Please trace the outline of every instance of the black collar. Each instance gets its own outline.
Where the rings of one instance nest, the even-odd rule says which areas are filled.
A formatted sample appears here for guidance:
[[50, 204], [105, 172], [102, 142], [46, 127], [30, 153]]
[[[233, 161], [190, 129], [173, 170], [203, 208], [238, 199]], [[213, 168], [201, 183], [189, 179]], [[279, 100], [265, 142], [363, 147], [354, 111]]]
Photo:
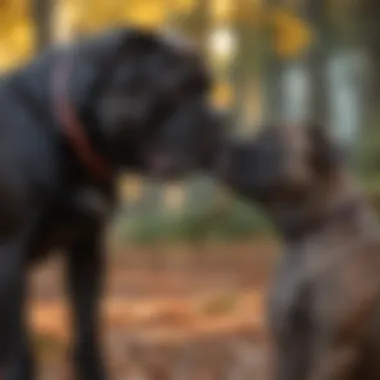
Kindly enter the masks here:
[[345, 202], [334, 208], [329, 212], [304, 219], [296, 223], [291, 223], [287, 226], [281, 228], [283, 236], [288, 243], [294, 244], [304, 240], [309, 236], [317, 233], [339, 220], [350, 220], [363, 205], [361, 198], [356, 198]]

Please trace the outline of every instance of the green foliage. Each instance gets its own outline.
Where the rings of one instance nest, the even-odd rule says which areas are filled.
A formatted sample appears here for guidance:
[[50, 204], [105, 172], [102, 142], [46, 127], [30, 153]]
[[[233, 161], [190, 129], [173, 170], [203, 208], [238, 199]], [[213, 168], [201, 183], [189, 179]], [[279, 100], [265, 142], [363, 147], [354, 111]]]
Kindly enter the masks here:
[[359, 175], [365, 180], [368, 186], [368, 182], [378, 182], [379, 176], [380, 152], [379, 146], [380, 136], [380, 115], [375, 118], [375, 120], [367, 127], [362, 129], [358, 141], [354, 159], [355, 161], [355, 167]]
[[236, 201], [231, 201], [229, 205], [223, 210], [211, 208], [195, 212], [191, 211], [185, 211], [182, 215], [163, 213], [149, 214], [131, 219], [126, 216], [120, 222], [120, 227], [119, 236], [126, 240], [135, 244], [149, 244], [166, 241], [178, 241], [192, 243], [196, 243], [211, 240], [240, 240], [248, 238], [258, 234], [268, 234], [272, 231], [270, 226], [266, 219], [255, 209], [242, 202]]
[[[128, 213], [122, 216], [118, 224], [119, 230], [116, 236], [116, 240], [139, 245], [147, 245], [159, 243], [172, 243], [177, 242], [195, 244], [211, 241], [240, 241], [257, 236], [274, 236], [272, 226], [265, 217], [255, 208], [248, 205], [244, 202], [232, 200], [224, 210], [208, 208], [201, 211], [194, 211], [188, 210], [181, 214], [171, 213], [148, 213], [144, 215], [136, 215], [132, 216]], [[380, 215], [380, 177], [378, 176], [364, 182], [365, 195], [376, 212]]]

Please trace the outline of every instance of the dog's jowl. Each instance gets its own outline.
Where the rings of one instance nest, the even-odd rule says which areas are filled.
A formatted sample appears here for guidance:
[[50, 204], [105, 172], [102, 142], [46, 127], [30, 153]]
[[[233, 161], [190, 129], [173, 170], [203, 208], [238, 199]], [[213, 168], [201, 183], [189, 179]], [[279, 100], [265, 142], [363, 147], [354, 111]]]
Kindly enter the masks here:
[[152, 32], [129, 29], [119, 29], [104, 33], [68, 46], [48, 51], [26, 66], [2, 78], [0, 82], [0, 346], [1, 378], [5, 380], [26, 380], [34, 378], [34, 362], [25, 322], [26, 277], [29, 266], [54, 249], [59, 248], [65, 253], [75, 332], [73, 354], [77, 379], [88, 380], [103, 380], [105, 375], [99, 347], [98, 324], [98, 302], [102, 286], [104, 263], [102, 244], [104, 226], [115, 202], [114, 181], [121, 170], [135, 171], [141, 174], [164, 178], [173, 178], [197, 169], [208, 169], [213, 167], [221, 138], [220, 119], [206, 101], [210, 78], [202, 59], [188, 42], [179, 43]]
[[275, 380], [371, 380], [380, 379], [380, 332], [379, 328], [380, 294], [380, 231], [377, 220], [345, 165], [339, 149], [323, 129], [316, 127], [281, 127], [265, 127], [254, 140], [243, 144], [235, 144], [230, 149], [228, 164], [223, 173], [224, 180], [230, 187], [249, 201], [256, 202], [270, 218], [284, 240], [285, 248], [281, 258], [269, 300], [269, 324], [275, 345], [276, 359]]

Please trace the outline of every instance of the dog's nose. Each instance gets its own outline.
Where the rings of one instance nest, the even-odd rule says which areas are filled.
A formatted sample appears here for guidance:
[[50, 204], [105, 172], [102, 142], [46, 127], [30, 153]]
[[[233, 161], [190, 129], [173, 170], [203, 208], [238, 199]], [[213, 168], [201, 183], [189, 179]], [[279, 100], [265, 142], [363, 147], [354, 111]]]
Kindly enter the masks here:
[[153, 171], [158, 173], [167, 172], [172, 166], [173, 165], [171, 157], [167, 155], [160, 153], [162, 154], [155, 154], [152, 158], [151, 163], [151, 167]]
[[183, 157], [176, 157], [169, 154], [161, 153], [156, 152], [156, 153], [151, 155], [150, 160], [148, 167], [149, 174], [155, 177], [169, 179], [174, 179], [183, 175], [183, 174], [191, 169], [191, 163], [186, 161]]
[[216, 176], [222, 179], [224, 179], [229, 176], [228, 175], [231, 169], [231, 162], [230, 158], [227, 154], [223, 153], [220, 153], [215, 160], [213, 170]]
[[208, 168], [208, 170], [212, 176], [219, 180], [223, 182], [227, 182], [231, 178], [233, 167], [233, 156], [228, 146], [224, 146], [215, 154], [213, 158], [212, 163]]

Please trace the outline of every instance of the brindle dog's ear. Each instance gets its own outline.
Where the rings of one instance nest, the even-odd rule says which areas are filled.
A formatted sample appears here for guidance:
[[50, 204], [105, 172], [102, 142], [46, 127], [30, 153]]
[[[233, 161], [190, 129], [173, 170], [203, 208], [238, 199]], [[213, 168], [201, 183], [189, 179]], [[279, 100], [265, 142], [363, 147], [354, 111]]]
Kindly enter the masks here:
[[307, 127], [307, 132], [311, 142], [312, 146], [311, 159], [312, 165], [317, 174], [324, 176], [328, 175], [341, 164], [343, 157], [343, 150], [334, 142], [327, 129], [321, 125], [310, 123]]

